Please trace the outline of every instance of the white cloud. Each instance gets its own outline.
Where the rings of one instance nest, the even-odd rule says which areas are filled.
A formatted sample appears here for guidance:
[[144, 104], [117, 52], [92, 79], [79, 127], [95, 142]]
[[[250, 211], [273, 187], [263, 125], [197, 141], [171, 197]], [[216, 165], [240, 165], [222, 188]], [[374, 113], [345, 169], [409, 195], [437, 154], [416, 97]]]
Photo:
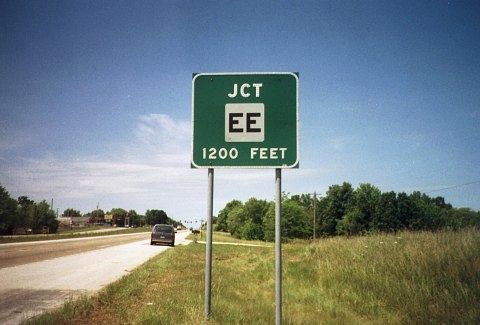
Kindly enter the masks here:
[[30, 183], [35, 183], [36, 192], [40, 195], [43, 191], [56, 192], [59, 197], [72, 198], [89, 197], [106, 193], [110, 194], [127, 193], [139, 193], [148, 192], [155, 188], [162, 193], [160, 189], [165, 188], [172, 189], [192, 178], [190, 170], [173, 166], [167, 167], [145, 162], [110, 161], [84, 158], [80, 160], [67, 160], [51, 159], [29, 160], [22, 166], [10, 168], [11, 176], [18, 180], [20, 187], [28, 187]]
[[[26, 195], [36, 200], [54, 198], [61, 211], [69, 207], [77, 208], [85, 212], [90, 211], [99, 201], [104, 210], [119, 206], [127, 209], [134, 208], [141, 213], [150, 208], [160, 208], [174, 215], [183, 216], [204, 215], [206, 204], [207, 170], [190, 169], [191, 133], [190, 121], [178, 119], [162, 114], [151, 114], [140, 116], [134, 130], [135, 138], [111, 152], [104, 153], [102, 157], [90, 156], [73, 159], [49, 155], [34, 159], [23, 159], [14, 165], [8, 165], [0, 171], [0, 176], [9, 191], [17, 195]], [[274, 175], [273, 170], [218, 169], [215, 174], [216, 209], [221, 209], [226, 201], [236, 198], [245, 199], [252, 196], [273, 198], [274, 188]], [[292, 172], [296, 179], [309, 179], [315, 175], [317, 171], [312, 169], [300, 169]]]
[[165, 114], [149, 114], [140, 117], [135, 132], [135, 134], [140, 143], [146, 145], [150, 149], [154, 149], [155, 152], [160, 153], [176, 154], [181, 153], [188, 153], [190, 149], [191, 129], [191, 125], [190, 121], [182, 120], [176, 120]]
[[193, 196], [195, 191], [202, 188], [201, 175], [190, 169], [190, 121], [175, 119], [167, 115], [160, 114], [140, 115], [134, 131], [135, 138], [110, 152], [104, 152], [101, 157], [90, 156], [73, 159], [49, 155], [34, 159], [22, 159], [13, 163], [8, 161], [0, 172], [1, 181], [10, 191], [19, 195], [28, 195], [37, 200], [52, 197], [68, 206], [76, 207], [75, 201], [97, 201], [99, 197], [121, 197], [126, 209], [130, 205], [143, 206], [142, 202], [146, 200], [157, 200], [160, 206], [175, 193], [187, 193]]

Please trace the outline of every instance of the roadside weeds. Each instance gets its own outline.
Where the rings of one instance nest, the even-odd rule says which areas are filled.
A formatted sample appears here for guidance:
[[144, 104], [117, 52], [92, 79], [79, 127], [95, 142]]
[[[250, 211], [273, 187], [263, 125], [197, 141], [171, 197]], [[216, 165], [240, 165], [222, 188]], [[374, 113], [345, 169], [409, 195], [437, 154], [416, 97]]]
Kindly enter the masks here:
[[[430, 323], [479, 323], [480, 313], [477, 307], [480, 303], [480, 238], [480, 230], [471, 229], [457, 232], [382, 234], [362, 237], [321, 239], [316, 241], [296, 241], [284, 244], [283, 255], [283, 306], [284, 324], [296, 324], [369, 323], [373, 324]], [[135, 324], [270, 324], [275, 322], [274, 289], [274, 247], [265, 247], [224, 244], [214, 245], [213, 256], [212, 318], [205, 323], [203, 312], [205, 245], [193, 245], [179, 246], [155, 257], [97, 294], [78, 303], [74, 301], [58, 310], [28, 321], [29, 324], [108, 324], [112, 323]]]

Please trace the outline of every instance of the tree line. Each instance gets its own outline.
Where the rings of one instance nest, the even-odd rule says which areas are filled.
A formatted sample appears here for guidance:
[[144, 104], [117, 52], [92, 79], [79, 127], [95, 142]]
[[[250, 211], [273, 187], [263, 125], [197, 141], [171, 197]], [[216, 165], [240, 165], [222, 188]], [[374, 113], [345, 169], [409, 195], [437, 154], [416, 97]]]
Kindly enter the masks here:
[[23, 228], [25, 233], [29, 229], [35, 233], [45, 232], [54, 233], [57, 231], [59, 224], [55, 213], [50, 206], [45, 200], [37, 203], [25, 196], [21, 196], [16, 200], [11, 197], [4, 187], [0, 186], [0, 234], [4, 235], [8, 234], [12, 234], [18, 229]]
[[[109, 211], [105, 212], [101, 209], [94, 210], [83, 215], [84, 217], [88, 217], [90, 223], [106, 223], [105, 215], [110, 215], [112, 219], [110, 222], [113, 225], [122, 226], [125, 224], [125, 220], [128, 218], [130, 226], [137, 226], [152, 225], [160, 223], [161, 224], [181, 225], [181, 223], [169, 217], [164, 210], [150, 209], [146, 211], [145, 215], [141, 215], [132, 209], [128, 211], [121, 208], [114, 208]], [[68, 216], [72, 209], [66, 209], [63, 215]], [[76, 215], [80, 215], [79, 211], [74, 210]]]
[[[5, 188], [0, 185], [0, 235], [8, 235], [15, 234], [21, 229], [23, 233], [31, 232], [36, 233], [44, 232], [53, 233], [57, 232], [60, 224], [56, 214], [45, 200], [37, 203], [25, 196], [20, 196], [17, 200], [13, 199]], [[105, 216], [109, 214], [112, 218], [108, 221], [111, 225], [124, 226], [126, 217], [129, 221], [129, 226], [136, 226], [153, 225], [158, 223], [165, 224], [170, 224], [175, 226], [183, 224], [169, 217], [165, 211], [156, 209], [150, 209], [146, 211], [145, 215], [140, 215], [134, 210], [127, 210], [120, 208], [114, 208], [109, 211], [105, 212], [101, 209], [97, 209], [82, 215], [80, 211], [72, 208], [68, 208], [63, 212], [62, 216], [74, 219], [80, 217], [87, 217], [90, 224], [106, 224]]]
[[[343, 184], [330, 186], [324, 197], [314, 198], [312, 194], [288, 195], [284, 194], [282, 198], [282, 238], [310, 238], [313, 234], [315, 218], [315, 232], [317, 236], [351, 235], [358, 235], [374, 232], [392, 232], [402, 230], [423, 230], [458, 229], [468, 227], [480, 227], [480, 211], [474, 211], [468, 208], [455, 208], [440, 196], [432, 197], [418, 191], [408, 194], [403, 192], [397, 193], [393, 191], [382, 192], [372, 184], [360, 184], [355, 190], [350, 183], [344, 182]], [[229, 232], [235, 237], [245, 239], [252, 239], [270, 241], [274, 241], [275, 207], [274, 202], [252, 198], [244, 203], [238, 200], [233, 200], [227, 203], [214, 220], [216, 230]]]

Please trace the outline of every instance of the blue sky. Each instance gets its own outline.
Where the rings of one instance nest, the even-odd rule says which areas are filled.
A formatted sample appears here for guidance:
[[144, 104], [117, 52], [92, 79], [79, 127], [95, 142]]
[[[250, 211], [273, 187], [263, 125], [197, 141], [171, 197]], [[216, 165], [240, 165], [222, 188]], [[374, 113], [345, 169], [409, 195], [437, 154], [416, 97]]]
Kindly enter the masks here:
[[[191, 130], [191, 80], [193, 72], [293, 71], [300, 72], [300, 170], [284, 170], [283, 189], [289, 193], [325, 192], [329, 185], [349, 181], [355, 186], [368, 181], [384, 191], [429, 191], [480, 180], [480, 6], [478, 2], [336, 1], [289, 2], [137, 1], [1, 1], [0, 6], [0, 182], [13, 196], [26, 195], [36, 200], [53, 199], [60, 212], [69, 206], [88, 213], [98, 205], [106, 211], [114, 207], [132, 208], [141, 213], [150, 208], [164, 209], [171, 216], [184, 220], [204, 217], [206, 213], [207, 170], [190, 170]], [[215, 212], [234, 197], [244, 200], [252, 196], [272, 199], [274, 194], [274, 170], [218, 170], [215, 175]], [[480, 209], [480, 183], [429, 193], [443, 196], [454, 205]]]

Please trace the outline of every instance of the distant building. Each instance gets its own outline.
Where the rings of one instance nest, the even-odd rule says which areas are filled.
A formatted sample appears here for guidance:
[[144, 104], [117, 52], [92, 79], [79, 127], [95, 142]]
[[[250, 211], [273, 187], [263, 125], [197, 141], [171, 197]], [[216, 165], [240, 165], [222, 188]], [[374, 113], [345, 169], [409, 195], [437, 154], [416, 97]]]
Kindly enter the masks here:
[[89, 222], [89, 217], [60, 217], [57, 219], [59, 222], [61, 227], [86, 227]]
[[113, 215], [111, 214], [105, 214], [104, 217], [104, 221], [107, 223], [111, 223], [112, 221]]
[[87, 225], [89, 222], [90, 217], [85, 217], [81, 216], [83, 217], [71, 217], [73, 226], [83, 227]]
[[68, 227], [72, 226], [72, 218], [70, 217], [60, 217], [56, 219], [59, 221], [59, 226], [62, 227]]

